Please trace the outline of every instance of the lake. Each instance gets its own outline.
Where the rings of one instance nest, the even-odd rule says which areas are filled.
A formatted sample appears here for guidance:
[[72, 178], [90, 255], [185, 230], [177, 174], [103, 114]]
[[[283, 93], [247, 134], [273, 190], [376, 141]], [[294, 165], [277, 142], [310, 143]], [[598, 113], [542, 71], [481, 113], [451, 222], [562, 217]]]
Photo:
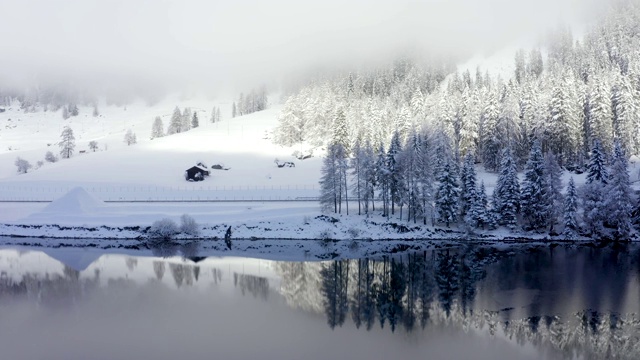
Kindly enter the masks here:
[[640, 358], [640, 265], [640, 250], [637, 245], [607, 246], [600, 247], [550, 246], [495, 248], [479, 246], [460, 247], [387, 257], [319, 262], [289, 262], [244, 258], [197, 257], [197, 248], [185, 248], [178, 252], [134, 252], [126, 254], [90, 249], [0, 248], [0, 348], [2, 359], [341, 359], [565, 359]]

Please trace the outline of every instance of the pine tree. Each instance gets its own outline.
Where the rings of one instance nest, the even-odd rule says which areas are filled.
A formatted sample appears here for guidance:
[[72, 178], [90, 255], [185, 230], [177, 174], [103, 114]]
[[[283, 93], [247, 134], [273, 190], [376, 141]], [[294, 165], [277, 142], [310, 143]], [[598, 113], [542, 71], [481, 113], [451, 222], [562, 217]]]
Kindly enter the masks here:
[[488, 201], [484, 183], [482, 181], [480, 185], [477, 189], [470, 189], [471, 195], [470, 197], [471, 201], [469, 209], [465, 215], [464, 220], [468, 227], [473, 228], [483, 228], [489, 224], [488, 218], [489, 216], [487, 211]]
[[422, 216], [424, 212], [421, 201], [421, 186], [420, 186], [422, 167], [421, 163], [423, 158], [423, 142], [420, 136], [414, 129], [405, 148], [404, 161], [403, 167], [404, 171], [403, 179], [405, 183], [404, 189], [406, 190], [406, 202], [408, 207], [407, 216], [408, 222], [412, 216], [415, 224], [419, 215]]
[[491, 93], [486, 101], [486, 105], [482, 113], [480, 123], [480, 151], [484, 166], [489, 171], [494, 171], [498, 170], [500, 162], [500, 154], [502, 141], [499, 139], [499, 135], [497, 128], [499, 113], [499, 109], [497, 100], [495, 94]]
[[66, 120], [70, 117], [70, 114], [68, 108], [65, 106], [63, 106], [62, 109], [62, 117], [65, 121]]
[[631, 187], [628, 169], [628, 163], [626, 155], [620, 142], [616, 141], [614, 145], [614, 157], [611, 172], [610, 181], [605, 190], [606, 195], [605, 200], [605, 206], [607, 217], [607, 224], [614, 228], [614, 238], [628, 240], [631, 232], [631, 213], [632, 213], [635, 195]]
[[614, 133], [621, 143], [623, 150], [629, 154], [637, 154], [640, 149], [640, 142], [637, 135], [639, 130], [639, 123], [638, 104], [634, 96], [637, 92], [629, 80], [625, 77], [618, 75], [616, 81], [612, 87], [611, 98], [614, 121], [613, 122]]
[[192, 113], [191, 109], [186, 107], [183, 111], [181, 119], [181, 128], [182, 132], [185, 132], [191, 129]]
[[62, 159], [66, 159], [70, 158], [73, 154], [75, 147], [75, 139], [73, 131], [70, 127], [66, 126], [63, 130], [61, 134], [61, 140], [59, 144], [61, 150], [60, 152]]
[[529, 63], [527, 67], [527, 71], [532, 78], [539, 78], [542, 73], [544, 68], [542, 56], [540, 49], [532, 49], [529, 55]]
[[574, 239], [578, 236], [579, 228], [577, 219], [578, 203], [578, 197], [577, 190], [572, 176], [567, 187], [566, 195], [564, 201], [563, 217], [564, 223], [563, 237], [566, 239]]
[[428, 217], [431, 217], [433, 225], [434, 217], [434, 206], [433, 201], [434, 195], [434, 165], [432, 148], [430, 143], [425, 136], [422, 140], [422, 154], [418, 164], [418, 179], [420, 186], [419, 201], [421, 205], [420, 207], [423, 219], [423, 224], [426, 225]]
[[510, 148], [503, 149], [500, 171], [494, 193], [494, 212], [497, 216], [498, 224], [506, 226], [513, 230], [517, 225], [517, 215], [520, 210], [520, 188], [517, 173], [517, 169]]
[[539, 229], [546, 226], [551, 212], [551, 208], [549, 188], [545, 174], [545, 161], [542, 152], [540, 143], [536, 141], [532, 147], [530, 153], [525, 169], [525, 176], [522, 184], [521, 199], [522, 217], [528, 222], [531, 229]]
[[436, 195], [436, 208], [439, 222], [445, 223], [448, 228], [451, 223], [455, 223], [458, 218], [458, 211], [459, 191], [455, 174], [452, 170], [452, 165], [448, 162], [444, 165], [440, 179], [440, 183]]
[[391, 215], [395, 214], [395, 204], [400, 203], [400, 196], [402, 180], [402, 168], [398, 158], [402, 150], [400, 139], [400, 134], [396, 131], [393, 136], [388, 150], [386, 156], [386, 168], [388, 172], [388, 181], [391, 209]]
[[379, 191], [379, 195], [383, 205], [383, 216], [388, 217], [390, 212], [389, 199], [389, 182], [390, 178], [387, 163], [387, 156], [382, 143], [381, 143], [378, 149], [377, 158], [375, 163], [376, 175], [376, 181]]
[[612, 148], [613, 132], [612, 122], [613, 114], [611, 104], [611, 98], [609, 88], [603, 79], [598, 78], [593, 81], [594, 85], [592, 88], [589, 98], [588, 110], [589, 121], [590, 139], [592, 143], [597, 139], [606, 153], [611, 153]]
[[170, 135], [183, 132], [182, 131], [182, 114], [179, 108], [176, 106], [173, 113], [169, 126], [167, 130], [167, 135]]
[[151, 136], [152, 139], [157, 138], [163, 137], [164, 135], [164, 128], [162, 120], [158, 115], [154, 120], [152, 127]]
[[544, 171], [546, 180], [548, 200], [550, 208], [548, 225], [551, 233], [553, 229], [561, 213], [560, 213], [563, 204], [562, 187], [562, 169], [558, 163], [554, 154], [550, 152], [548, 152], [545, 157], [545, 162]]
[[193, 112], [193, 114], [191, 122], [191, 127], [193, 128], [197, 128], [199, 125], [199, 121], [198, 117], [197, 112]]
[[464, 218], [472, 204], [477, 190], [477, 177], [474, 165], [475, 162], [473, 154], [468, 153], [465, 157], [460, 177], [460, 182], [461, 186], [460, 191], [461, 196], [460, 199], [460, 214], [462, 218]]
[[324, 159], [321, 171], [320, 190], [320, 203], [323, 210], [330, 211], [333, 209], [334, 213], [338, 213], [338, 203], [341, 190], [341, 181], [339, 169], [339, 152], [341, 151], [338, 144], [331, 143], [327, 149], [327, 154]]
[[524, 81], [526, 72], [525, 57], [524, 50], [520, 49], [516, 51], [515, 58], [515, 71], [514, 73], [516, 81], [518, 84], [522, 84]]
[[234, 118], [237, 116], [237, 109], [236, 104], [234, 101], [232, 105], [232, 110], [231, 117]]
[[343, 108], [339, 108], [337, 113], [333, 125], [333, 136], [332, 141], [341, 145], [346, 153], [349, 154], [351, 149], [350, 150], [350, 145], [348, 129], [346, 118]]
[[365, 145], [361, 146], [358, 140], [354, 149], [354, 156], [351, 161], [351, 165], [353, 178], [352, 191], [356, 194], [359, 203], [358, 205], [359, 215], [363, 212], [368, 215], [369, 213], [369, 204], [372, 198], [373, 191], [371, 182], [370, 181], [374, 159], [372, 149], [369, 143], [365, 143]]
[[591, 151], [590, 158], [587, 171], [586, 183], [589, 184], [596, 182], [606, 185], [609, 177], [608, 172], [606, 166], [606, 157], [601, 146], [599, 139], [594, 139]]
[[549, 122], [546, 127], [548, 147], [557, 155], [560, 163], [565, 164], [574, 159], [582, 145], [581, 127], [578, 115], [579, 111], [578, 103], [574, 97], [573, 89], [574, 85], [574, 78], [568, 75], [562, 76], [562, 81], [556, 85], [552, 94], [549, 107]]
[[135, 134], [131, 129], [128, 129], [124, 137], [124, 142], [129, 146], [137, 143], [137, 138]]
[[606, 216], [604, 202], [605, 198], [605, 186], [607, 185], [609, 177], [608, 172], [605, 166], [605, 156], [602, 150], [598, 139], [594, 139], [589, 161], [587, 172], [586, 182], [582, 189], [583, 196], [584, 222], [589, 232], [593, 235], [602, 235], [604, 231], [604, 224]]

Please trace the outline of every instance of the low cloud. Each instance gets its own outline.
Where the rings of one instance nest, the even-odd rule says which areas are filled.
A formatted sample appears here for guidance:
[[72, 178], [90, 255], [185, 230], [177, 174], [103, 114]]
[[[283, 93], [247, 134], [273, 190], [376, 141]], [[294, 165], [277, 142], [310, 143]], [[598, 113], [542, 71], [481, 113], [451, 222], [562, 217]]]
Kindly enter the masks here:
[[561, 23], [578, 24], [589, 21], [604, 8], [604, 1], [590, 0], [428, 0], [422, 2], [403, 0], [327, 0], [314, 2], [286, 0], [261, 1], [257, 0], [211, 1], [177, 0], [22, 0], [5, 2], [0, 30], [2, 34], [0, 65], [0, 84], [20, 85], [34, 82], [75, 83], [84, 86], [124, 86], [144, 88], [164, 88], [172, 90], [240, 88], [270, 81], [285, 74], [320, 65], [324, 67], [354, 65], [391, 57], [399, 52], [408, 50], [429, 53], [465, 56], [480, 52], [490, 52], [504, 46], [533, 40], [546, 29]]

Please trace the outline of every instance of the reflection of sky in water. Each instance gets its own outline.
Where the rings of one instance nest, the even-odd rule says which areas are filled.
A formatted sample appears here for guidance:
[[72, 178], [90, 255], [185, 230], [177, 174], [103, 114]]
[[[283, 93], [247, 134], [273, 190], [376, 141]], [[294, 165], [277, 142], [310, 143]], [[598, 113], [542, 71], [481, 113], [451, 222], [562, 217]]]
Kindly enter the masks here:
[[163, 258], [126, 256], [74, 249], [37, 251], [0, 250], [0, 343], [5, 359], [155, 358], [160, 359], [213, 357], [222, 359], [269, 358], [416, 358], [556, 358], [575, 354], [589, 358], [621, 355], [637, 359], [638, 297], [638, 251], [548, 248], [516, 254], [497, 253], [481, 250], [438, 252], [376, 260], [296, 263], [237, 258], [192, 258], [198, 262], [178, 257]]

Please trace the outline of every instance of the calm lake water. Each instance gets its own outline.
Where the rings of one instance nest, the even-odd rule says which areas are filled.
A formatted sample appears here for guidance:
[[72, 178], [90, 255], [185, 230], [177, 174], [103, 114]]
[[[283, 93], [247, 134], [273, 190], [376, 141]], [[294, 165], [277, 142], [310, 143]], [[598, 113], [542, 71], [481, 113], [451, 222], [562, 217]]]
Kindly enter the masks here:
[[441, 250], [393, 257], [322, 262], [286, 262], [239, 258], [201, 258], [193, 247], [181, 250], [189, 256], [140, 256], [109, 253], [100, 250], [0, 248], [0, 358], [8, 360], [31, 359], [451, 359], [563, 359], [640, 358], [640, 265], [640, 250], [636, 247], [546, 247], [502, 250], [475, 247]]

